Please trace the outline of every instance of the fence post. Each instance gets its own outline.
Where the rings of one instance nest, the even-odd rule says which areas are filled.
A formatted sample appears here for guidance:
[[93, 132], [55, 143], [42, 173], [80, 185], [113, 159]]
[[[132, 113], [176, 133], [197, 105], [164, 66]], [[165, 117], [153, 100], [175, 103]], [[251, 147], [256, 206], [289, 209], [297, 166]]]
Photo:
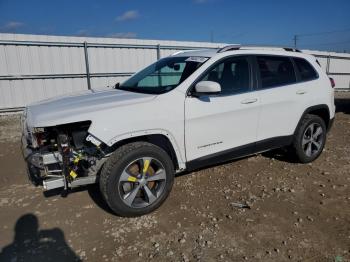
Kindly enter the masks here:
[[326, 72], [327, 76], [329, 74], [330, 64], [330, 55], [328, 55], [327, 60]]
[[157, 47], [157, 59], [158, 61], [161, 57], [160, 50], [160, 44], [158, 44]]
[[88, 45], [86, 41], [84, 43], [84, 50], [85, 60], [86, 72], [87, 84], [88, 90], [91, 90], [90, 72], [89, 66], [88, 49]]

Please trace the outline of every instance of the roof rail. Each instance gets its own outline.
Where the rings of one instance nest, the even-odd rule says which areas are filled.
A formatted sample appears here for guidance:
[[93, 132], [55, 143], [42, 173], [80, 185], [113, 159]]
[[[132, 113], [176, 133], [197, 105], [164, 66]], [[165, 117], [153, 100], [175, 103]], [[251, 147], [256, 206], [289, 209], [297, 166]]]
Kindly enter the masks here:
[[298, 49], [294, 48], [286, 47], [282, 48], [286, 51], [293, 52], [297, 52], [302, 53], [302, 51]]
[[261, 45], [249, 45], [245, 46], [242, 46], [242, 48], [263, 49], [280, 50], [282, 50], [290, 52], [301, 52], [301, 51], [295, 48], [291, 47], [275, 46], [271, 46], [265, 45], [267, 46]]
[[221, 48], [217, 51], [217, 53], [221, 53], [223, 52], [235, 50], [239, 50], [241, 47], [241, 45], [237, 44], [235, 45], [228, 45]]
[[171, 56], [175, 56], [179, 54], [184, 53], [184, 50], [179, 50], [181, 51], [178, 51], [170, 55]]
[[283, 50], [289, 52], [297, 52], [301, 53], [302, 52], [298, 49], [290, 47], [286, 47], [270, 46], [258, 46], [250, 45], [244, 46], [240, 45], [236, 44], [238, 45], [228, 45], [218, 50], [217, 53], [221, 53], [223, 52], [237, 50], [246, 48], [257, 49], [269, 49], [267, 48]]

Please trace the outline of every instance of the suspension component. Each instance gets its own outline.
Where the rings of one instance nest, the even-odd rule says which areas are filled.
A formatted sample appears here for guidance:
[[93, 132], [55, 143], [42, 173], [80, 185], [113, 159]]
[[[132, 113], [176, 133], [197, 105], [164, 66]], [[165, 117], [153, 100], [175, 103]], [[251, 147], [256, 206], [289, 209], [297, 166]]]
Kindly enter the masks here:
[[64, 190], [63, 195], [65, 196], [67, 192], [68, 188], [69, 176], [70, 153], [69, 140], [68, 136], [65, 134], [59, 134], [58, 137], [58, 145], [60, 152], [61, 150], [62, 158], [62, 168], [64, 183]]

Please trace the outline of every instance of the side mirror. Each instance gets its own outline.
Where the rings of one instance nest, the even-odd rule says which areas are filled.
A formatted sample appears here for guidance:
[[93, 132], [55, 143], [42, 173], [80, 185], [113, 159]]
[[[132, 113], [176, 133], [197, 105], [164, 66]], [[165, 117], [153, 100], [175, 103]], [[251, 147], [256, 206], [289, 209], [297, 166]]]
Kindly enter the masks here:
[[217, 94], [221, 92], [221, 87], [219, 83], [212, 81], [200, 81], [202, 82], [198, 82], [195, 86], [195, 93], [199, 95], [203, 94]]
[[114, 89], [118, 89], [120, 85], [120, 83], [118, 82], [114, 85]]

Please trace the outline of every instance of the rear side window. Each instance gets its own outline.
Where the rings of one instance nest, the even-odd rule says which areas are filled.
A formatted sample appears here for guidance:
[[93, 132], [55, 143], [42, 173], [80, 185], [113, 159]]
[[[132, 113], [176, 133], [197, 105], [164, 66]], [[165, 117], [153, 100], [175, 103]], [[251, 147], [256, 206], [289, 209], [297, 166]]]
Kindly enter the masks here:
[[284, 85], [291, 84], [296, 82], [296, 77], [293, 65], [289, 57], [269, 56], [257, 56], [257, 60], [260, 72], [262, 88], [267, 88], [276, 87]]
[[301, 81], [307, 81], [315, 79], [319, 78], [318, 77], [318, 75], [316, 71], [311, 64], [304, 59], [300, 58], [293, 58], [300, 75]]

